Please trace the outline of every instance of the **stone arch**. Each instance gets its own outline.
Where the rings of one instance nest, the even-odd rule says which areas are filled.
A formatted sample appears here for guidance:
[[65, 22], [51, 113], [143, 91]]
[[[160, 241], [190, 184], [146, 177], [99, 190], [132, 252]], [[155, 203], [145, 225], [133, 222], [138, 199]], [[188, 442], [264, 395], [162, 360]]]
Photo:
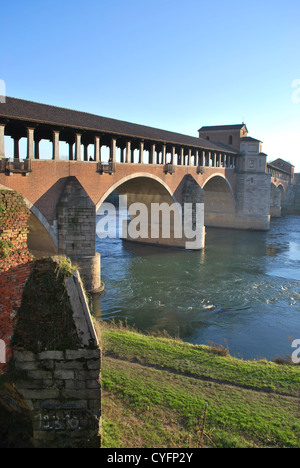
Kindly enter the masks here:
[[286, 200], [286, 193], [284, 188], [282, 184], [279, 184], [278, 187], [279, 191], [280, 189], [281, 199], [281, 204], [283, 204]]
[[205, 210], [220, 213], [228, 213], [235, 214], [235, 198], [230, 184], [224, 176], [220, 174], [216, 175], [213, 175], [204, 182], [203, 188], [205, 195]]
[[[37, 208], [27, 199], [22, 195], [27, 206], [30, 211], [30, 215], [28, 221], [28, 231], [29, 229], [27, 240], [29, 250], [36, 258], [40, 258], [44, 256], [52, 256], [58, 254], [58, 242], [56, 233], [47, 220]], [[13, 190], [6, 187], [0, 184], [0, 188], [7, 190]]]
[[45, 256], [50, 256], [57, 255], [58, 251], [57, 238], [52, 228], [48, 222], [45, 218], [33, 204], [30, 209], [31, 213], [28, 222], [28, 236], [27, 240], [28, 246], [29, 251], [37, 258], [41, 258]]
[[[121, 195], [126, 195], [126, 201], [128, 207], [132, 206], [137, 203], [143, 204], [145, 208], [146, 217], [143, 218], [145, 222], [146, 231], [142, 231], [147, 234], [133, 240], [128, 231], [126, 239], [136, 242], [140, 242], [150, 244], [181, 247], [185, 247], [185, 240], [183, 237], [179, 238], [174, 235], [174, 221], [179, 216], [181, 221], [181, 212], [178, 208], [178, 202], [171, 190], [165, 182], [158, 177], [154, 175], [146, 173], [137, 173], [121, 179], [109, 188], [101, 198], [96, 207], [98, 213], [101, 206], [112, 192], [116, 191]], [[160, 211], [159, 217], [154, 221], [152, 208], [154, 204], [165, 207], [169, 207], [163, 213], [170, 217], [170, 236], [165, 238], [162, 233], [163, 215]], [[154, 225], [155, 227], [155, 232], [160, 234], [153, 236]], [[134, 214], [129, 218], [133, 219], [137, 216]]]
[[115, 191], [119, 191], [121, 186], [126, 183], [130, 181], [133, 181], [133, 179], [141, 179], [139, 178], [149, 179], [156, 182], [162, 186], [165, 190], [172, 198], [175, 203], [177, 201], [176, 200], [171, 190], [168, 186], [163, 180], [156, 176], [152, 174], [146, 173], [140, 172], [142, 173], [138, 173], [132, 174], [121, 179], [110, 187], [100, 199], [97, 204], [96, 207], [96, 211], [99, 209], [102, 204], [108, 197], [111, 193]]

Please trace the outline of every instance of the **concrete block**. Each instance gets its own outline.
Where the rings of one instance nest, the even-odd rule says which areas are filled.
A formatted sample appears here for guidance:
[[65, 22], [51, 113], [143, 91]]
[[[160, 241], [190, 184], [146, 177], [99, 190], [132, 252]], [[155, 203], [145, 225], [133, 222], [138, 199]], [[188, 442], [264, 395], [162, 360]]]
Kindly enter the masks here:
[[45, 351], [38, 354], [37, 357], [40, 360], [63, 360], [64, 358], [64, 352], [62, 351]]
[[69, 380], [73, 380], [75, 376], [74, 371], [68, 370], [55, 370], [54, 373], [54, 379]]

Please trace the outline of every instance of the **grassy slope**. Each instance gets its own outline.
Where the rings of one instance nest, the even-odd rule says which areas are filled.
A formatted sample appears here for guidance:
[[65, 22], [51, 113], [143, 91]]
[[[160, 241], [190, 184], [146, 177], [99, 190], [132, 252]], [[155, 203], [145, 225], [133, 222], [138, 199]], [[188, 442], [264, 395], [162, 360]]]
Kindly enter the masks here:
[[102, 371], [103, 395], [103, 446], [112, 448], [125, 447], [188, 447], [207, 446], [228, 447], [300, 447], [300, 366], [290, 365], [284, 366], [265, 361], [245, 361], [236, 359], [221, 351], [204, 346], [196, 346], [170, 339], [147, 336], [126, 329], [110, 328], [103, 325], [102, 329], [103, 363]]

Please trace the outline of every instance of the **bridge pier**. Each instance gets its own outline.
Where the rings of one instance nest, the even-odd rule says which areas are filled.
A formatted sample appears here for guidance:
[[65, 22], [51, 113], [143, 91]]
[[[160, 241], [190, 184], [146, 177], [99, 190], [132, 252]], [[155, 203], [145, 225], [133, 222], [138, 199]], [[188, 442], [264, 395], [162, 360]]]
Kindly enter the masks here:
[[250, 137], [246, 137], [241, 139], [240, 155], [236, 182], [236, 213], [241, 223], [242, 229], [257, 230], [268, 230], [270, 227], [270, 207], [271, 185], [271, 175], [266, 173], [267, 160], [267, 155], [261, 152], [262, 142]]
[[281, 193], [279, 188], [277, 187], [272, 183], [271, 186], [270, 208], [270, 214], [271, 218], [277, 218], [281, 217]]
[[59, 253], [65, 255], [71, 259], [72, 263], [78, 267], [85, 287], [88, 292], [94, 292], [100, 288], [101, 283], [100, 260], [100, 255], [96, 251], [96, 207], [81, 185], [75, 177], [69, 177], [67, 181], [57, 207], [58, 227], [58, 239]]

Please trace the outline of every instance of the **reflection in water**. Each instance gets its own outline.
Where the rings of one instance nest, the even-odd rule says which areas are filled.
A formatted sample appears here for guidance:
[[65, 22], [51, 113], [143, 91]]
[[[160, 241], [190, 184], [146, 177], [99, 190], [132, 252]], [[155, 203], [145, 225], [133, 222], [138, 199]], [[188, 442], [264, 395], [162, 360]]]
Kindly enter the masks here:
[[178, 335], [188, 342], [206, 344], [210, 341], [221, 343], [226, 340], [232, 354], [246, 358], [264, 357], [271, 359], [278, 355], [284, 356], [292, 352], [290, 338], [300, 339], [300, 217], [289, 216], [273, 220], [270, 232], [248, 232], [217, 229], [207, 229], [206, 248], [203, 252], [187, 251], [134, 244], [114, 239], [99, 239], [97, 249], [101, 254], [102, 276], [106, 286], [106, 294], [94, 300], [96, 304], [94, 311], [100, 319], [126, 320], [141, 330], [166, 330], [174, 336]]

